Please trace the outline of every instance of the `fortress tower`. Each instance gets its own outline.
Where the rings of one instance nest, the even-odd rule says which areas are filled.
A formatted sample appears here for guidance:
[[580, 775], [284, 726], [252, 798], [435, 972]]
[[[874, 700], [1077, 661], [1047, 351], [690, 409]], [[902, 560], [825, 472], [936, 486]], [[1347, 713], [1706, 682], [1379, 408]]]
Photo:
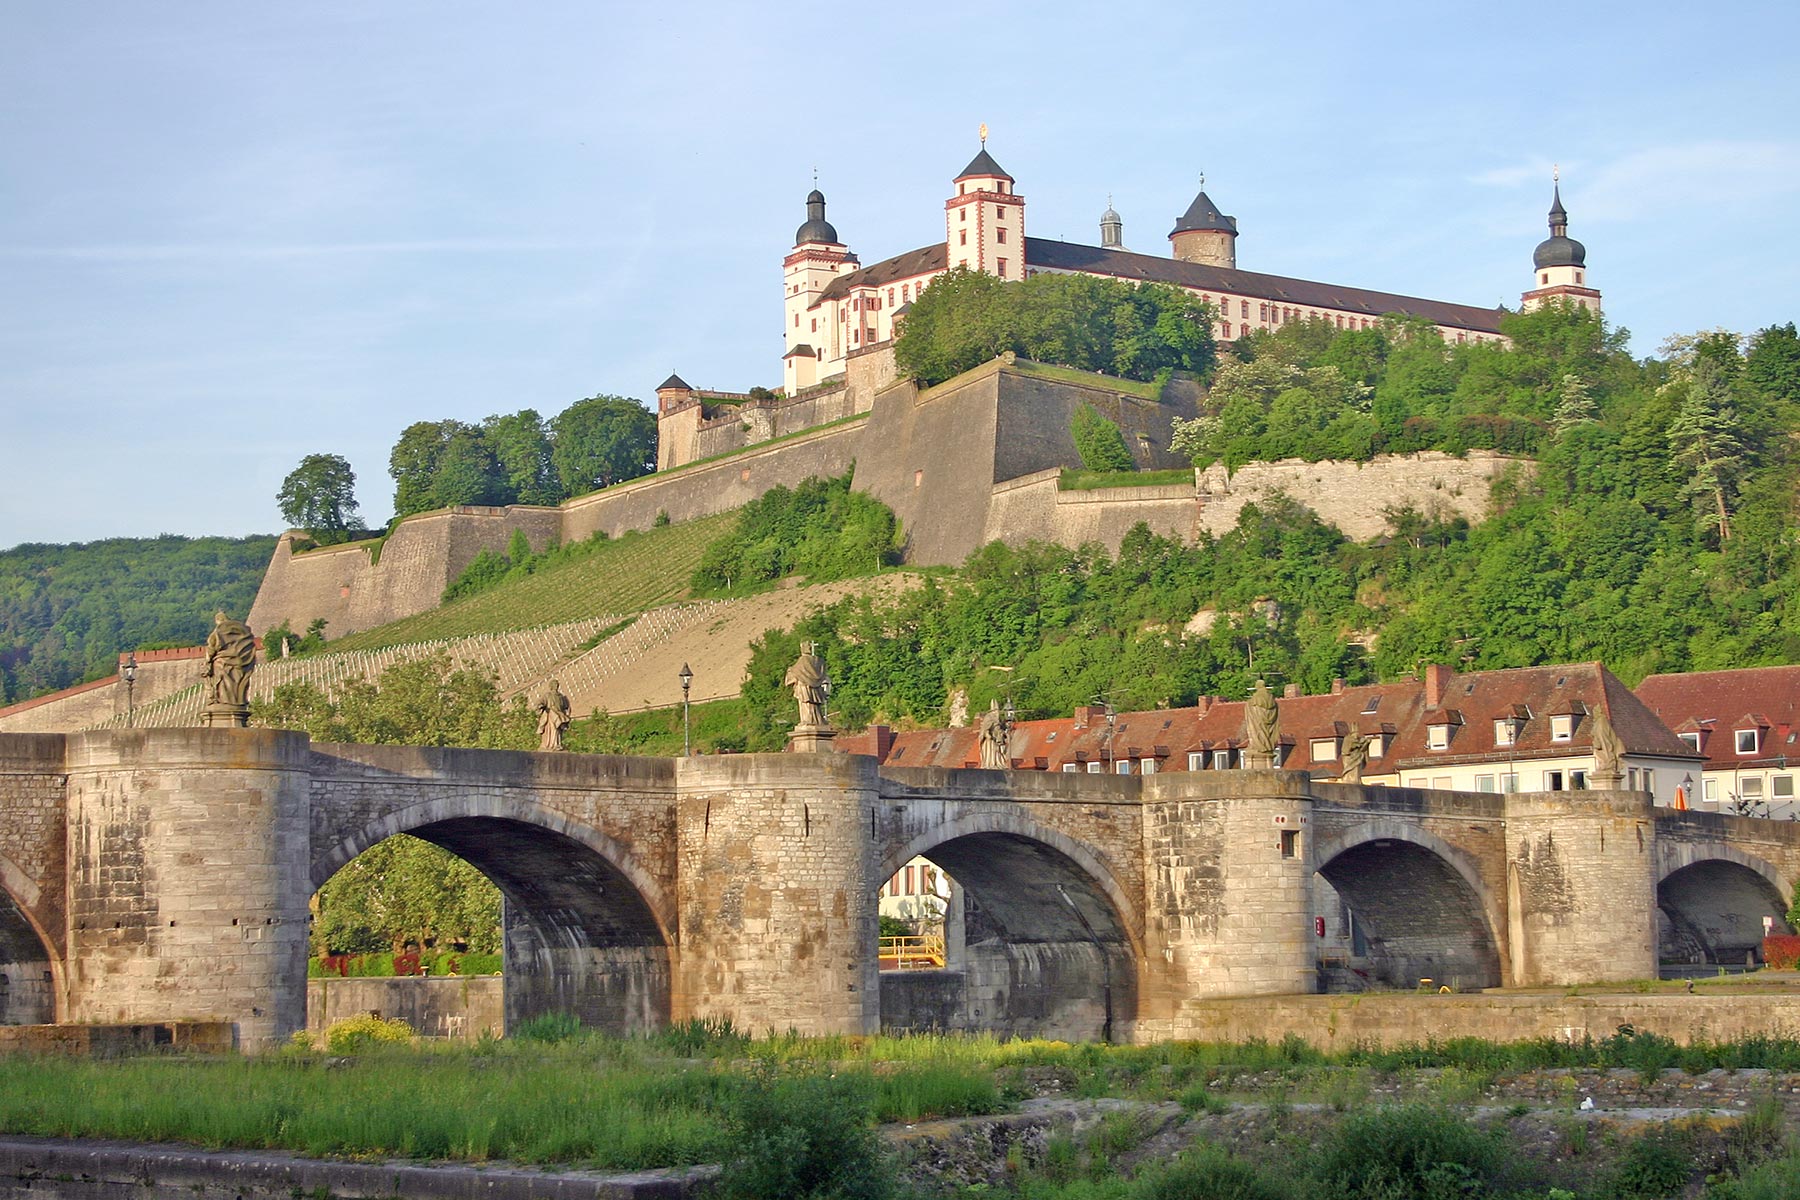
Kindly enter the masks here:
[[1528, 311], [1556, 298], [1566, 298], [1574, 304], [1598, 312], [1601, 307], [1601, 292], [1586, 285], [1585, 247], [1579, 242], [1567, 236], [1568, 216], [1560, 198], [1559, 176], [1553, 173], [1553, 203], [1548, 215], [1550, 237], [1539, 244], [1534, 252], [1535, 286], [1522, 294], [1522, 309]]
[[782, 384], [788, 396], [818, 381], [820, 360], [842, 358], [843, 331], [830, 318], [831, 312], [814, 310], [821, 294], [837, 276], [855, 270], [860, 264], [825, 217], [825, 196], [815, 188], [806, 198], [807, 219], [797, 230], [794, 250], [784, 259], [785, 329], [786, 349]]
[[1172, 256], [1177, 260], [1228, 269], [1236, 269], [1235, 243], [1238, 233], [1235, 218], [1222, 214], [1204, 191], [1204, 175], [1201, 189], [1186, 211], [1177, 221], [1169, 236], [1172, 247]]
[[982, 149], [954, 180], [955, 193], [946, 202], [946, 268], [962, 266], [996, 276], [1013, 282], [1025, 278], [1025, 201], [1014, 190], [1014, 181], [985, 150], [986, 127], [982, 127]]

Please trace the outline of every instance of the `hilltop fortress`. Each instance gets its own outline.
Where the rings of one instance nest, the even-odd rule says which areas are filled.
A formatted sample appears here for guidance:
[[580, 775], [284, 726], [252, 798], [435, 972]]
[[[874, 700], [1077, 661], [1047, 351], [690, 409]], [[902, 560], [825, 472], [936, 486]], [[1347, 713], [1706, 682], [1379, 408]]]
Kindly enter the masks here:
[[[1062, 470], [1080, 465], [1069, 430], [1076, 409], [1089, 404], [1118, 425], [1139, 469], [1186, 467], [1169, 449], [1172, 422], [1197, 415], [1202, 392], [1182, 377], [1158, 387], [1015, 360], [1009, 355], [929, 389], [899, 377], [892, 352], [896, 323], [936, 276], [958, 266], [1016, 280], [1044, 272], [1078, 273], [1179, 286], [1215, 306], [1221, 341], [1298, 320], [1325, 320], [1340, 328], [1367, 328], [1390, 313], [1428, 319], [1450, 343], [1499, 339], [1503, 311], [1238, 270], [1236, 218], [1224, 215], [1203, 189], [1175, 222], [1166, 259], [1124, 249], [1120, 216], [1108, 206], [1098, 247], [1026, 237], [1026, 200], [985, 147], [954, 180], [944, 207], [944, 239], [864, 266], [825, 217], [825, 197], [814, 190], [784, 267], [783, 391], [701, 392], [674, 375], [657, 388], [658, 470], [653, 475], [548, 507], [458, 508], [408, 517], [383, 541], [300, 551], [301, 534], [281, 538], [248, 620], [254, 628], [303, 627], [322, 617], [334, 638], [434, 607], [447, 587], [482, 550], [502, 551], [517, 529], [538, 549], [604, 532], [611, 536], [728, 511], [779, 485], [854, 471], [854, 486], [891, 507], [902, 522], [908, 562], [955, 565], [988, 540], [1116, 544], [1137, 523], [1185, 540], [1231, 528], [1244, 502], [1279, 490], [1297, 496], [1352, 537], [1371, 537], [1385, 528], [1384, 512], [1403, 507], [1480, 519], [1490, 485], [1509, 460], [1488, 453], [1383, 457], [1367, 464], [1282, 462], [1200, 472], [1188, 483], [1073, 491], [1058, 486]], [[1570, 237], [1558, 189], [1523, 307], [1557, 298], [1598, 310], [1601, 296], [1586, 280], [1585, 249]]]

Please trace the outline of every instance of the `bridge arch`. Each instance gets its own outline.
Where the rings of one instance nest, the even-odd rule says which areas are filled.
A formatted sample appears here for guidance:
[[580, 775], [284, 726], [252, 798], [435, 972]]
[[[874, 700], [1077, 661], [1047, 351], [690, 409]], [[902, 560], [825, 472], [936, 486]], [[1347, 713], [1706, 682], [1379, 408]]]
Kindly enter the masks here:
[[1139, 913], [1095, 850], [1013, 808], [970, 811], [917, 831], [885, 850], [878, 879], [888, 880], [913, 857], [926, 857], [957, 882], [957, 895], [946, 923], [948, 960], [942, 972], [883, 972], [881, 991], [882, 1026], [888, 1029], [951, 1029], [1080, 1040], [1113, 1040], [1127, 1037], [1137, 1014], [1137, 978], [1141, 952]]
[[36, 908], [41, 898], [41, 888], [6, 856], [0, 854], [0, 1025], [50, 1023], [61, 1017], [65, 992], [64, 965], [53, 941], [41, 924]]
[[1659, 924], [1659, 957], [1665, 962], [1738, 963], [1753, 955], [1760, 961], [1763, 916], [1773, 917], [1776, 931], [1787, 931], [1786, 914], [1793, 895], [1793, 882], [1767, 859], [1720, 842], [1686, 842], [1658, 839], [1656, 889]]
[[1348, 990], [1374, 983], [1408, 988], [1424, 977], [1463, 991], [1501, 985], [1503, 978], [1500, 930], [1505, 928], [1502, 908], [1472, 856], [1415, 823], [1380, 817], [1318, 839], [1314, 870], [1337, 895], [1349, 913], [1350, 962], [1344, 973], [1326, 979], [1331, 990]]
[[673, 979], [674, 911], [666, 890], [627, 847], [599, 830], [525, 797], [448, 794], [433, 797], [371, 818], [315, 854], [310, 872], [315, 890], [365, 850], [399, 833], [435, 844], [471, 864], [497, 886], [505, 901], [505, 1015], [509, 1029], [521, 1020], [548, 1012], [571, 1012], [585, 1024], [622, 1034], [664, 1026], [669, 1021]]

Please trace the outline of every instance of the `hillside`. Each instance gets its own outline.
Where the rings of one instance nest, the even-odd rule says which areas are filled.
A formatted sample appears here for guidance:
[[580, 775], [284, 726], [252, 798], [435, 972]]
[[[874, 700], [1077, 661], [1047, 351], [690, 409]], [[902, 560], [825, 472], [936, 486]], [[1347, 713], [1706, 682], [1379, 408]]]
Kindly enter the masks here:
[[168, 535], [144, 539], [121, 538], [66, 545], [26, 544], [0, 553], [0, 705], [104, 676], [114, 670], [118, 654], [127, 648], [198, 643], [205, 637], [217, 608], [241, 616], [251, 603], [276, 540], [272, 536], [188, 538]]

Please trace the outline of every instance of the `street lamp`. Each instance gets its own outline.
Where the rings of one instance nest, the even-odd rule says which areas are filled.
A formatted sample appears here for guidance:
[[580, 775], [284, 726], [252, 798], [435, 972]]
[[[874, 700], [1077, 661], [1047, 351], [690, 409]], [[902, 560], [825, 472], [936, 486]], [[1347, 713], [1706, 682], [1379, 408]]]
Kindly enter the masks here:
[[683, 698], [684, 752], [684, 757], [691, 755], [690, 689], [693, 678], [693, 673], [688, 664], [684, 662], [678, 676], [680, 682]]
[[121, 673], [127, 692], [127, 727], [134, 727], [134, 686], [138, 667], [135, 658], [135, 651], [128, 652], [127, 658], [122, 668]]

